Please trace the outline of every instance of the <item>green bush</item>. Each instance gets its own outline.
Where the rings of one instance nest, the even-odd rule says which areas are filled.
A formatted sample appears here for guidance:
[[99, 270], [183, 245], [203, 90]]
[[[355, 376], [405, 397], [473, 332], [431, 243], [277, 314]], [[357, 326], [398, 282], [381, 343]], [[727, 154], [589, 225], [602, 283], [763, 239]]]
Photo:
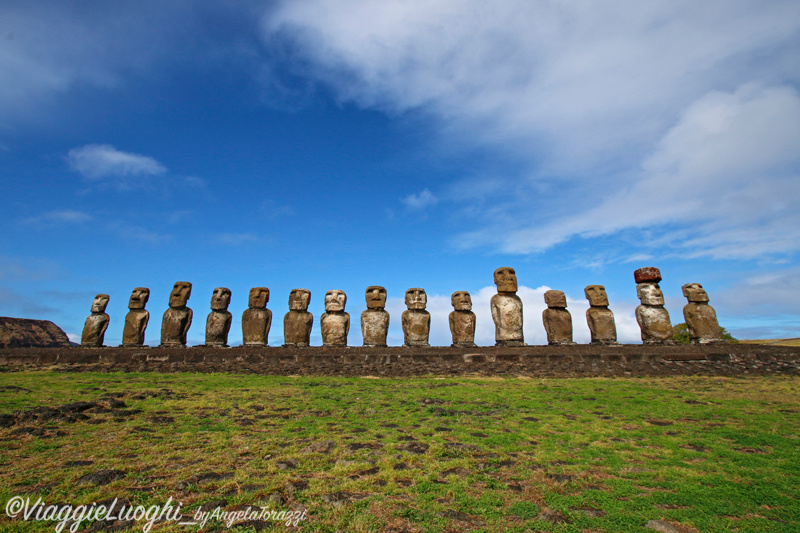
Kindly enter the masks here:
[[[672, 327], [673, 337], [672, 337], [674, 341], [679, 344], [690, 344], [690, 338], [687, 323], [680, 323]], [[721, 337], [725, 342], [738, 343], [738, 340], [734, 338], [731, 334], [727, 332], [725, 328], [721, 328]]]

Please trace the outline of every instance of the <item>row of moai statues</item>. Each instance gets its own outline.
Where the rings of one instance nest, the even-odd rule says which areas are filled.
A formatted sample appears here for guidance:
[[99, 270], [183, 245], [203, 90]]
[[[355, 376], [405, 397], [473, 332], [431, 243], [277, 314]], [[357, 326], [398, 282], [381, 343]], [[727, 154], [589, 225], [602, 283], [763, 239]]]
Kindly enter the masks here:
[[[659, 268], [646, 267], [633, 272], [641, 302], [635, 313], [645, 344], [672, 344], [672, 327], [659, 285], [661, 278]], [[497, 346], [524, 346], [522, 301], [516, 293], [518, 289], [516, 274], [512, 267], [500, 267], [493, 273], [497, 291], [490, 303]], [[683, 310], [692, 343], [721, 342], [721, 331], [707, 294], [699, 283], [690, 283], [683, 286], [683, 293], [689, 301]], [[162, 319], [161, 346], [172, 347], [185, 346], [193, 312], [187, 305], [192, 286], [190, 282], [176, 282], [170, 295], [169, 306]], [[592, 344], [618, 345], [615, 322], [603, 285], [588, 285], [584, 291], [591, 307], [585, 312]], [[365, 290], [366, 308], [361, 315], [363, 346], [386, 347], [390, 317], [385, 308], [387, 295], [385, 287], [371, 286]], [[250, 289], [248, 309], [242, 315], [243, 344], [249, 346], [267, 346], [273, 311], [266, 308], [271, 293], [265, 286]], [[314, 317], [308, 310], [312, 293], [306, 289], [293, 289], [289, 297], [289, 311], [284, 318], [284, 346], [309, 347]], [[429, 346], [430, 314], [426, 309], [427, 296], [423, 288], [411, 288], [405, 294], [406, 309], [401, 318], [405, 346]], [[331, 290], [325, 294], [325, 312], [320, 319], [323, 346], [346, 347], [350, 326], [350, 316], [345, 310], [347, 298], [343, 290]], [[564, 291], [548, 290], [544, 295], [546, 306], [542, 316], [549, 345], [574, 345], [572, 321]], [[456, 291], [450, 299], [454, 310], [448, 315], [453, 347], [475, 347], [476, 320], [469, 291]], [[206, 322], [206, 346], [226, 347], [232, 319], [229, 309], [231, 290], [221, 287], [213, 290], [210, 312]], [[144, 309], [149, 297], [149, 288], [136, 287], [132, 292], [123, 332], [123, 346], [142, 346], [150, 313]], [[83, 330], [82, 346], [102, 346], [109, 319], [105, 311], [110, 296], [101, 294], [96, 296]]]

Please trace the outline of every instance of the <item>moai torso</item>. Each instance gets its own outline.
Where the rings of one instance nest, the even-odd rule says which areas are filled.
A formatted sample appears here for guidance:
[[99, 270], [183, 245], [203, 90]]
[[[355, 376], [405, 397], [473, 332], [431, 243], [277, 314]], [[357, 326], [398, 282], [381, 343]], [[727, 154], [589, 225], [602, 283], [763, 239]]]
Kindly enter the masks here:
[[573, 332], [571, 315], [566, 308], [567, 304], [565, 295], [562, 291], [550, 290], [545, 293], [544, 298], [548, 308], [543, 311], [543, 322], [546, 330], [549, 345], [564, 345], [573, 344]]
[[326, 312], [320, 317], [320, 324], [323, 343], [323, 346], [328, 346], [343, 347], [347, 345], [347, 337], [349, 332], [350, 322], [350, 315], [344, 311], [346, 303], [346, 296], [344, 292], [339, 290], [331, 290], [326, 293], [325, 300], [325, 306]]
[[361, 313], [361, 327], [364, 346], [370, 346], [383, 347], [387, 345], [387, 339], [390, 316], [384, 309], [386, 301], [386, 291], [384, 287], [376, 286], [371, 286], [366, 289], [365, 294], [367, 309]]
[[284, 346], [290, 346], [307, 347], [310, 343], [310, 335], [313, 324], [313, 315], [307, 309], [310, 302], [311, 292], [305, 289], [295, 289], [290, 292], [289, 303], [290, 311], [284, 316]]
[[186, 346], [188, 331], [191, 325], [193, 316], [193, 311], [185, 306], [191, 294], [191, 283], [187, 282], [177, 282], [174, 286], [173, 290], [170, 296], [170, 306], [165, 312], [162, 319], [161, 340], [161, 345], [167, 347]]
[[615, 322], [613, 313], [608, 307], [608, 300], [606, 292], [602, 285], [590, 285], [585, 288], [585, 294], [591, 306], [586, 312], [587, 323], [590, 330], [592, 344], [617, 345], [617, 338]]
[[249, 308], [244, 311], [242, 317], [242, 322], [243, 344], [253, 346], [264, 346], [268, 345], [268, 337], [271, 326], [272, 318], [272, 310], [266, 309], [266, 305], [269, 299], [269, 289], [265, 287], [257, 287], [251, 289], [249, 297]]
[[425, 291], [420, 288], [412, 288], [407, 291], [405, 299], [408, 309], [402, 313], [401, 321], [404, 334], [404, 346], [429, 346], [430, 320], [430, 314], [425, 309], [427, 298]]
[[86, 319], [82, 333], [81, 345], [91, 347], [99, 347], [103, 346], [104, 336], [109, 323], [109, 315], [105, 313], [106, 306], [109, 300], [109, 296], [105, 294], [98, 294], [95, 298], [91, 309], [91, 313]]
[[122, 341], [122, 346], [143, 346], [145, 338], [145, 331], [149, 321], [150, 314], [145, 308], [150, 292], [148, 288], [140, 287], [136, 287], [132, 292], [129, 302], [129, 311], [125, 318]]
[[231, 292], [228, 288], [216, 288], [213, 293], [211, 301], [211, 307], [212, 311], [208, 314], [206, 325], [206, 346], [214, 346], [227, 347], [227, 342], [232, 320], [232, 314], [227, 311], [230, 302]]
[[471, 311], [472, 305], [471, 297], [469, 293], [465, 291], [456, 291], [451, 297], [451, 303], [455, 309], [449, 315], [449, 322], [452, 338], [452, 346], [457, 347], [475, 347], [474, 338], [476, 326], [476, 315]]
[[641, 305], [636, 308], [635, 315], [641, 330], [641, 336], [644, 344], [672, 344], [672, 328], [669, 314], [664, 307], [664, 299], [658, 283], [661, 279], [660, 272], [656, 267], [646, 267], [633, 272], [637, 283], [637, 295], [641, 301]]
[[697, 344], [706, 344], [723, 342], [715, 310], [708, 303], [709, 299], [707, 293], [699, 283], [689, 283], [682, 287], [684, 296], [688, 298], [688, 303], [683, 309], [684, 316], [691, 342]]
[[494, 273], [494, 281], [497, 286], [498, 293], [492, 297], [490, 301], [492, 317], [496, 327], [496, 346], [525, 346], [523, 331], [523, 308], [521, 299], [516, 295], [517, 289], [517, 279], [514, 269], [509, 267], [500, 267]]

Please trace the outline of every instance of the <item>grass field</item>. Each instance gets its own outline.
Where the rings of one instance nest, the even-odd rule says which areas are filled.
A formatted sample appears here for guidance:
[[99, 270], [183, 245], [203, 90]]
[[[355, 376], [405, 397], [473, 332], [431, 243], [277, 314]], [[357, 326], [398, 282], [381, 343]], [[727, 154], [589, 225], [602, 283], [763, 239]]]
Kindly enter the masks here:
[[793, 338], [791, 339], [769, 339], [747, 340], [742, 340], [738, 341], [739, 343], [748, 344], [768, 345], [783, 346], [800, 346], [800, 338]]
[[[252, 506], [307, 514], [296, 527], [278, 521], [252, 520], [239, 525], [241, 531], [527, 531], [641, 532], [649, 520], [669, 521], [681, 531], [799, 532], [800, 528], [800, 377], [713, 378], [709, 377], [610, 379], [430, 378], [388, 379], [356, 378], [306, 378], [211, 374], [77, 374], [21, 372], [0, 374], [0, 413], [4, 428], [0, 430], [0, 502], [4, 507], [15, 495], [70, 505], [117, 501], [143, 507], [179, 501], [184, 522], [201, 510], [221, 509], [232, 512]], [[228, 531], [226, 525], [215, 518], [202, 525], [179, 525], [177, 521], [156, 522], [152, 532]], [[3, 531], [54, 531], [55, 523], [11, 518], [3, 511], [0, 526]], [[97, 531], [111, 522], [83, 523], [79, 531]], [[128, 523], [131, 531], [143, 531], [146, 521]]]

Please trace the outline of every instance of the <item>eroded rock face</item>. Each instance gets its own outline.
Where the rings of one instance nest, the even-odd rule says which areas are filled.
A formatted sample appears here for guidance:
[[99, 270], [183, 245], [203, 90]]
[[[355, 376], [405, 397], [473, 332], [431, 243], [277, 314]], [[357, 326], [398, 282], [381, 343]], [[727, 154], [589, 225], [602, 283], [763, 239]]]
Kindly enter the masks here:
[[105, 294], [99, 294], [95, 296], [91, 309], [91, 313], [86, 319], [82, 333], [81, 345], [89, 347], [99, 347], [103, 346], [104, 336], [109, 324], [109, 315], [105, 313], [106, 308], [109, 300], [109, 295]]
[[387, 294], [385, 288], [380, 286], [369, 286], [365, 292], [365, 296], [367, 308], [361, 315], [361, 326], [364, 346], [368, 346], [383, 347], [387, 345], [387, 339], [390, 316], [385, 310]]
[[411, 288], [406, 291], [405, 302], [407, 306], [407, 310], [402, 313], [402, 327], [404, 334], [404, 346], [429, 346], [430, 320], [430, 316], [429, 312], [425, 310], [427, 302], [427, 296], [423, 288]]
[[310, 303], [311, 293], [306, 289], [294, 289], [290, 292], [289, 301], [289, 305], [290, 311], [284, 316], [284, 345], [304, 347], [310, 345], [310, 335], [313, 324], [313, 315], [307, 310]]
[[452, 294], [451, 299], [451, 303], [454, 309], [449, 315], [449, 322], [452, 338], [452, 346], [467, 347], [475, 347], [474, 338], [476, 326], [476, 316], [472, 310], [472, 304], [471, 295], [466, 291], [457, 291]]
[[188, 282], [176, 282], [170, 295], [169, 307], [165, 312], [162, 319], [161, 340], [161, 345], [167, 347], [173, 347], [186, 346], [188, 331], [191, 325], [193, 316], [193, 311], [186, 306], [191, 294], [192, 284]]
[[546, 330], [549, 345], [568, 345], [575, 344], [573, 341], [573, 332], [571, 315], [567, 309], [567, 302], [565, 294], [561, 291], [555, 290], [547, 290], [543, 296], [548, 308], [543, 311], [543, 322]]
[[126, 316], [123, 332], [122, 346], [143, 346], [145, 337], [145, 331], [149, 321], [150, 313], [144, 308], [149, 299], [150, 293], [149, 288], [141, 287], [133, 288], [129, 301], [129, 312]]
[[0, 348], [45, 347], [70, 347], [70, 342], [66, 334], [57, 326], [53, 322], [42, 320], [13, 318], [9, 317], [0, 317]]
[[231, 297], [231, 291], [227, 288], [219, 287], [214, 289], [211, 300], [210, 306], [212, 311], [207, 317], [206, 330], [206, 346], [214, 346], [227, 347], [227, 342], [232, 320], [232, 314], [227, 311]]
[[525, 346], [523, 331], [523, 308], [521, 299], [516, 295], [517, 289], [517, 281], [515, 270], [510, 267], [499, 267], [494, 273], [494, 282], [497, 286], [498, 293], [492, 297], [490, 304], [492, 315], [496, 328], [496, 346]]
[[272, 316], [272, 311], [266, 308], [269, 298], [270, 292], [268, 288], [264, 287], [255, 287], [250, 290], [249, 297], [249, 307], [243, 312], [242, 319], [243, 345], [252, 346], [267, 346], [269, 332], [271, 328]]
[[344, 311], [346, 304], [346, 294], [340, 290], [331, 290], [326, 293], [325, 300], [325, 312], [320, 319], [321, 332], [323, 341], [323, 346], [329, 346], [342, 347], [347, 345], [347, 336], [349, 332], [350, 322], [350, 315]]
[[618, 345], [615, 321], [613, 313], [608, 307], [609, 304], [608, 299], [604, 286], [600, 285], [590, 285], [585, 288], [585, 295], [589, 302], [590, 307], [586, 312], [587, 323], [590, 330], [592, 344], [613, 345]]
[[634, 272], [635, 280], [644, 280], [637, 283], [637, 294], [642, 304], [636, 308], [635, 315], [641, 330], [642, 341], [646, 344], [673, 344], [672, 337], [672, 328], [669, 314], [664, 307], [664, 299], [658, 283], [661, 279], [660, 271], [655, 267], [645, 267]]
[[709, 300], [708, 294], [699, 283], [689, 283], [682, 286], [683, 295], [687, 298], [688, 303], [683, 309], [684, 316], [691, 342], [695, 344], [707, 344], [724, 342], [721, 337], [721, 329], [718, 322], [715, 310], [708, 304]]

